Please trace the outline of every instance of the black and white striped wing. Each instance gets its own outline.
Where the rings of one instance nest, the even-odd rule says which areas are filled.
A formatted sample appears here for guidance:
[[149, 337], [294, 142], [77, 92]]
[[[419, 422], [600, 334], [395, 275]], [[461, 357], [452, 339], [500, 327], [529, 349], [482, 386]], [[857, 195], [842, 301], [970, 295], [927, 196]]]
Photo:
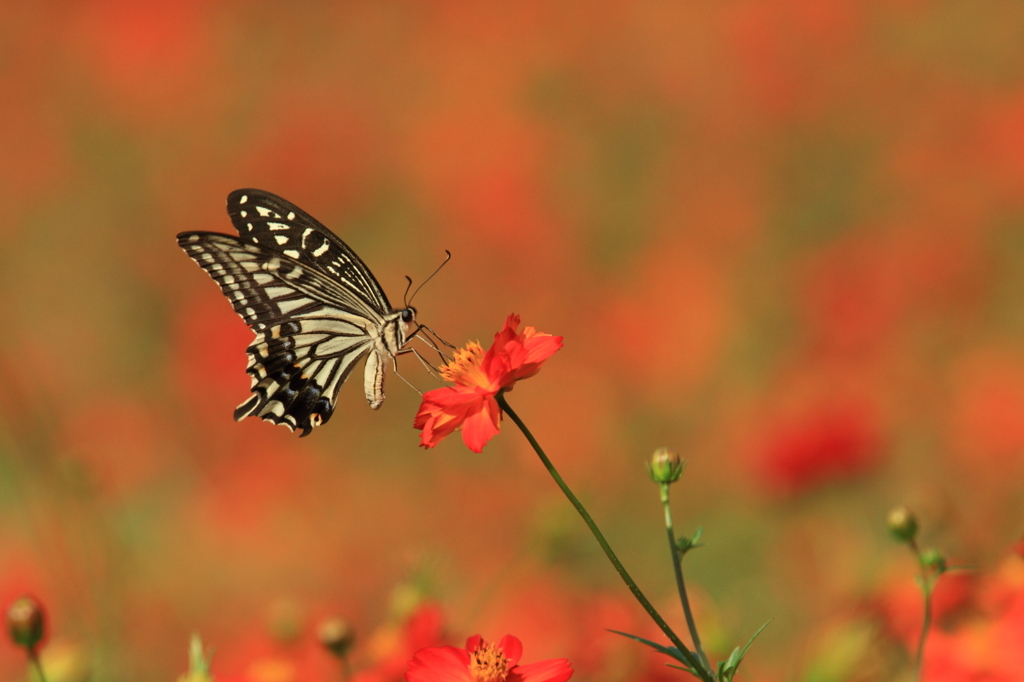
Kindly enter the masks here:
[[365, 264], [344, 242], [314, 218], [290, 202], [269, 192], [256, 189], [240, 189], [229, 193], [227, 205], [229, 215], [241, 238], [290, 257], [336, 280], [363, 298], [368, 305], [382, 315], [391, 311], [391, 306], [382, 288]]
[[[327, 276], [308, 258], [295, 258], [283, 251], [269, 249], [257, 239], [253, 242], [223, 234], [203, 232], [179, 233], [178, 245], [216, 281], [237, 312], [257, 336], [247, 349], [252, 395], [235, 410], [236, 421], [252, 415], [308, 433], [315, 427], [330, 420], [338, 391], [359, 360], [374, 350], [374, 343], [384, 319], [363, 293]], [[368, 298], [383, 297], [378, 285]], [[366, 271], [358, 258], [353, 272]]]

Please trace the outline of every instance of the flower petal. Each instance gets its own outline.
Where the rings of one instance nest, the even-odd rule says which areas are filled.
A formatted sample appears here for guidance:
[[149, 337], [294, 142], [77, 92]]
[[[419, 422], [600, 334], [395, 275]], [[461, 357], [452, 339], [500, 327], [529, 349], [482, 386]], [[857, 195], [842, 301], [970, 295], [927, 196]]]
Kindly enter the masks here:
[[511, 313], [507, 318], [503, 329], [501, 333], [511, 332], [512, 335], [516, 334], [519, 325], [521, 321], [520, 316], [516, 313]]
[[468, 416], [479, 411], [485, 397], [474, 390], [461, 387], [446, 387], [429, 391], [424, 396], [419, 410], [414, 421], [414, 428], [421, 429], [421, 446], [428, 448], [434, 447], [444, 438], [460, 427]]
[[466, 650], [450, 646], [443, 647], [429, 647], [418, 651], [409, 663], [409, 667], [405, 675], [406, 682], [474, 682], [469, 670], [469, 655]]
[[514, 314], [509, 316], [502, 331], [495, 335], [494, 343], [485, 355], [481, 364], [485, 372], [502, 388], [511, 388], [517, 380], [534, 376], [546, 360], [562, 347], [562, 337], [537, 332], [533, 327], [528, 327], [521, 333], [517, 332], [519, 316]]
[[564, 682], [570, 679], [574, 671], [567, 659], [551, 659], [514, 667], [506, 682]]
[[524, 333], [523, 344], [527, 352], [526, 363], [542, 363], [562, 347], [563, 337], [549, 334], [536, 332], [532, 327], [528, 327]]
[[465, 444], [472, 452], [480, 453], [488, 441], [500, 431], [501, 410], [496, 401], [491, 395], [480, 395], [479, 410], [475, 404], [470, 413], [463, 420], [462, 436]]
[[517, 365], [513, 365], [513, 382], [535, 375], [540, 369], [542, 364], [563, 346], [563, 337], [548, 335], [537, 335], [525, 340], [522, 346], [522, 361]]
[[515, 667], [521, 658], [523, 649], [521, 641], [517, 638], [509, 634], [502, 638], [498, 644], [498, 646], [508, 661], [509, 668]]

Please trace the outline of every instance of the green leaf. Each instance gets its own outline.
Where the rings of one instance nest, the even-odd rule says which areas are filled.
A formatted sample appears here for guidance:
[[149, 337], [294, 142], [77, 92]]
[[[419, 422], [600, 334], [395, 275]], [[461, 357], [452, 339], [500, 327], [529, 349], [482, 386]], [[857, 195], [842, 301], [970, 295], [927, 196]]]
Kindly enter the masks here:
[[770, 623], [774, 619], [769, 619], [754, 633], [740, 652], [739, 657], [740, 661], [745, 656], [748, 650], [754, 641], [761, 633]]
[[718, 667], [719, 673], [719, 679], [723, 682], [730, 682], [734, 675], [741, 659], [740, 649], [737, 646], [731, 653], [728, 659], [724, 662], [720, 662]]
[[704, 546], [700, 541], [702, 534], [702, 527], [698, 527], [698, 528], [691, 537], [684, 536], [677, 539], [676, 544], [676, 548], [680, 555], [683, 556], [689, 551], [698, 547]]
[[188, 673], [179, 677], [179, 682], [213, 682], [213, 678], [210, 671], [210, 662], [213, 655], [207, 653], [202, 644], [201, 637], [197, 634], [193, 634], [190, 640], [189, 653], [189, 658], [190, 664]]
[[682, 663], [684, 666], [677, 666], [670, 664], [665, 664], [671, 667], [688, 672], [698, 678], [704, 679], [703, 675], [707, 673], [698, 672], [698, 671], [687, 657], [691, 657], [694, 663], [698, 662], [697, 655], [684, 647], [682, 651], [676, 647], [668, 647], [647, 639], [627, 633], [611, 629], [607, 631], [629, 638], [646, 645]]
[[694, 669], [688, 666], [680, 666], [667, 663], [665, 665], [671, 668], [684, 671], [689, 673], [696, 677], [700, 677], [699, 673]]
[[771, 618], [758, 629], [741, 649], [738, 647], [734, 649], [725, 663], [719, 663], [719, 679], [723, 682], [729, 682], [732, 680], [748, 650], [754, 641], [767, 626], [771, 622]]
[[[689, 666], [689, 662], [681, 651], [675, 647], [668, 647], [644, 638], [615, 630], [609, 629], [608, 631], [615, 633], [646, 645]], [[687, 649], [686, 654], [693, 655]]]
[[190, 672], [194, 675], [204, 675], [208, 676], [210, 673], [210, 663], [212, 655], [208, 657], [204, 649], [200, 635], [197, 633], [192, 633], [190, 640], [189, 652], [190, 668]]

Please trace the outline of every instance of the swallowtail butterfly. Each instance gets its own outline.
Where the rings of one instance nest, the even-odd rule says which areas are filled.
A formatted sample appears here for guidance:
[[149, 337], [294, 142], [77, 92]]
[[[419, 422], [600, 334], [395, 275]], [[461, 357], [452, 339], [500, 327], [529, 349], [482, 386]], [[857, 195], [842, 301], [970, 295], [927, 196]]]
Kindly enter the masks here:
[[252, 395], [234, 410], [236, 421], [252, 415], [306, 434], [330, 419], [339, 390], [359, 360], [365, 357], [364, 390], [371, 409], [379, 409], [384, 399], [385, 364], [408, 350], [403, 347], [418, 331], [415, 308], [393, 309], [379, 283], [361, 259], [340, 239], [310, 215], [278, 196], [258, 189], [240, 189], [228, 194], [227, 209], [239, 237], [209, 232], [182, 232], [176, 239], [185, 252], [213, 278], [256, 337], [247, 350]]

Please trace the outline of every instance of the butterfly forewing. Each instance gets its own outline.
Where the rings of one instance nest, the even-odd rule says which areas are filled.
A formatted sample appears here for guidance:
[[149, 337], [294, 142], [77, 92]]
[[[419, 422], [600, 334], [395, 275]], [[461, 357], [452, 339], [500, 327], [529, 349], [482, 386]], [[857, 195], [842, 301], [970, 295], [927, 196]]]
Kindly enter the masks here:
[[234, 411], [237, 421], [252, 415], [308, 433], [331, 417], [337, 393], [359, 360], [369, 356], [363, 379], [368, 401], [376, 409], [383, 400], [383, 359], [397, 355], [407, 340], [414, 321], [413, 310], [391, 311], [383, 292], [365, 265], [343, 242], [307, 214], [279, 197], [257, 190], [238, 190], [229, 196], [229, 211], [241, 237], [205, 232], [179, 233], [178, 245], [215, 280], [236, 311], [257, 335], [247, 350], [252, 395]]
[[358, 256], [341, 240], [317, 220], [291, 203], [271, 193], [255, 189], [239, 189], [228, 196], [228, 213], [241, 238], [295, 259], [333, 277], [365, 299], [369, 305], [382, 315], [391, 311], [391, 306], [379, 283]]

